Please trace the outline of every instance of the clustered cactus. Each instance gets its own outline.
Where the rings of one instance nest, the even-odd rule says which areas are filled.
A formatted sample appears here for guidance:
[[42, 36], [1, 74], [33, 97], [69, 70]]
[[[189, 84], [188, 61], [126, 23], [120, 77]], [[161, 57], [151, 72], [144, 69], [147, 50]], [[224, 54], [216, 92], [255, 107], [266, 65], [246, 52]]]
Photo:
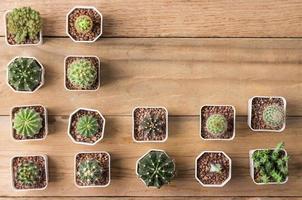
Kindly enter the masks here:
[[92, 17], [90, 17], [86, 15], [80, 15], [75, 21], [75, 27], [77, 32], [84, 34], [91, 31], [93, 26], [93, 22], [91, 18]]
[[149, 135], [154, 137], [156, 135], [161, 134], [164, 132], [165, 128], [165, 121], [157, 114], [147, 114], [140, 123], [139, 126], [139, 130], [142, 130], [144, 134], [149, 136]]
[[98, 132], [99, 128], [98, 120], [93, 116], [89, 115], [85, 115], [81, 117], [80, 117], [76, 125], [76, 132], [80, 134], [82, 136], [88, 138], [93, 136]]
[[227, 130], [228, 124], [227, 120], [224, 115], [218, 114], [214, 114], [210, 116], [209, 116], [207, 120], [206, 121], [206, 128], [209, 133], [215, 136], [218, 136], [222, 134]]
[[221, 164], [217, 163], [210, 163], [210, 172], [215, 173], [221, 173], [222, 169], [222, 168]]
[[22, 185], [29, 186], [35, 185], [39, 180], [40, 178], [40, 170], [38, 166], [35, 163], [31, 162], [27, 162], [29, 163], [24, 163], [19, 166], [17, 170], [17, 175], [16, 180], [22, 184]]
[[288, 161], [289, 157], [285, 155], [283, 150], [284, 148], [284, 143], [282, 142], [277, 145], [277, 147], [273, 150], [257, 150], [253, 153], [252, 157], [254, 165], [255, 171], [260, 176], [256, 177], [256, 182], [265, 183], [272, 182], [281, 183], [285, 181], [288, 175]]
[[38, 35], [42, 28], [42, 21], [39, 12], [32, 9], [33, 8], [27, 7], [24, 7], [20, 8], [16, 8], [11, 11], [13, 12], [8, 13], [7, 20], [7, 27], [8, 33], [12, 34], [14, 36], [14, 40], [19, 44], [24, 43], [27, 39], [31, 39], [34, 40], [38, 38]]
[[92, 63], [92, 62], [86, 59], [78, 59], [74, 61], [73, 61], [68, 68], [67, 73], [67, 77], [68, 79], [71, 83], [73, 85], [76, 87], [83, 89], [88, 89], [94, 84], [97, 79], [97, 70], [93, 64]]
[[284, 111], [282, 107], [278, 105], [270, 105], [265, 108], [263, 112], [263, 120], [266, 125], [273, 128], [280, 127], [284, 122]]
[[38, 134], [40, 130], [42, 127], [42, 119], [39, 113], [34, 110], [35, 109], [27, 108], [21, 108], [15, 115], [13, 121], [13, 127], [16, 131], [16, 134], [21, 136], [25, 138], [31, 138]]
[[165, 184], [169, 183], [174, 177], [175, 175], [175, 165], [172, 159], [165, 153], [161, 151], [150, 151], [150, 152], [138, 161], [137, 172], [139, 177], [144, 181], [147, 186], [154, 186], [158, 188], [159, 188]]
[[19, 91], [32, 91], [36, 88], [38, 87], [41, 82], [42, 74], [42, 69], [35, 59], [31, 58], [27, 58], [21, 57], [22, 58], [17, 58], [12, 62], [9, 64], [8, 69], [8, 81], [11, 86], [15, 89]]
[[102, 179], [103, 174], [105, 171], [105, 170], [101, 165], [99, 161], [95, 159], [88, 159], [90, 160], [85, 160], [79, 163], [79, 165], [77, 173], [78, 176], [80, 181], [85, 185], [93, 185], [95, 184]]

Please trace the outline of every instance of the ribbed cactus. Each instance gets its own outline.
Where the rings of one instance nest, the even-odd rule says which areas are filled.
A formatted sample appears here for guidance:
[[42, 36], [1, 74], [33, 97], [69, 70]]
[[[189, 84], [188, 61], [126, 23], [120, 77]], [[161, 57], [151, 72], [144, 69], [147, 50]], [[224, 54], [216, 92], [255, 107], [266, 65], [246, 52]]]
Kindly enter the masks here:
[[138, 161], [137, 172], [139, 177], [144, 181], [147, 186], [154, 186], [158, 188], [159, 188], [165, 184], [169, 183], [174, 177], [175, 175], [175, 165], [172, 159], [165, 153], [161, 151], [151, 151]]
[[82, 89], [87, 89], [92, 86], [95, 82], [97, 78], [97, 70], [92, 63], [92, 62], [86, 59], [78, 59], [74, 61], [73, 61], [68, 68], [67, 73], [67, 77], [71, 84]]
[[29, 7], [24, 7], [20, 8], [16, 8], [11, 11], [13, 12], [9, 12], [7, 18], [7, 27], [8, 33], [12, 34], [13, 35], [15, 40], [18, 44], [23, 43], [25, 42], [27, 38], [30, 39], [34, 40], [38, 38], [38, 35], [42, 28], [42, 21], [39, 12], [36, 11]]
[[86, 33], [90, 31], [91, 31], [91, 30], [93, 26], [93, 22], [91, 18], [89, 16], [85, 15], [81, 15], [75, 20], [75, 24], [74, 24], [77, 31], [77, 32], [82, 33]]
[[31, 138], [35, 135], [39, 133], [39, 132], [42, 127], [42, 119], [39, 113], [34, 110], [35, 109], [27, 108], [21, 108], [15, 115], [13, 121], [13, 128], [16, 130], [16, 134], [21, 136], [25, 138]]
[[265, 108], [263, 112], [263, 120], [266, 125], [273, 128], [278, 127], [283, 125], [284, 121], [285, 115], [284, 111], [282, 107], [277, 105], [270, 105]]
[[9, 64], [8, 69], [8, 83], [15, 89], [19, 91], [32, 91], [41, 83], [42, 75], [42, 69], [35, 59], [31, 58], [20, 57], [22, 58], [17, 58], [12, 62]]
[[222, 168], [221, 164], [215, 163], [210, 163], [210, 172], [215, 173], [221, 173]]
[[79, 165], [77, 173], [78, 176], [80, 181], [84, 184], [92, 185], [94, 184], [102, 178], [103, 174], [105, 171], [104, 169], [96, 159], [89, 159], [91, 160], [86, 160], [81, 162]]
[[155, 136], [155, 135], [163, 133], [165, 129], [165, 121], [157, 114], [149, 114], [145, 116], [139, 125], [139, 130], [142, 130], [144, 134], [144, 135], [148, 135]]
[[223, 115], [219, 114], [214, 114], [210, 116], [209, 116], [206, 122], [206, 128], [208, 131], [210, 133], [215, 136], [221, 135], [222, 134], [227, 130], [228, 124], [227, 120]]
[[28, 162], [30, 163], [24, 163], [19, 166], [17, 170], [17, 178], [16, 176], [17, 181], [21, 183], [22, 185], [31, 186], [37, 183], [40, 177], [40, 170], [38, 166], [34, 163], [32, 162]]
[[76, 125], [76, 132], [85, 137], [91, 137], [95, 135], [99, 130], [99, 126], [98, 121], [94, 116], [89, 115], [85, 115], [81, 117], [80, 117]]

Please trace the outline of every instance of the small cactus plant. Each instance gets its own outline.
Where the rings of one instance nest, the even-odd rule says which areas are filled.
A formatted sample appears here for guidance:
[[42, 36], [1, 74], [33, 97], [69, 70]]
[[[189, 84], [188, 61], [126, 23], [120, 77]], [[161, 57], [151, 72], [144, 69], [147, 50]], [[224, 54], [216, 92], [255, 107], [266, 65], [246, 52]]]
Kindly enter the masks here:
[[280, 127], [284, 122], [284, 112], [283, 108], [277, 105], [270, 105], [265, 108], [263, 112], [263, 120], [266, 125], [273, 128]]
[[151, 186], [159, 188], [165, 184], [169, 183], [174, 177], [175, 175], [175, 165], [173, 161], [165, 152], [159, 151], [151, 151], [138, 161], [137, 171], [138, 175], [145, 183], [148, 187]]
[[223, 115], [219, 114], [214, 114], [210, 116], [209, 116], [206, 122], [206, 127], [209, 133], [210, 133], [215, 136], [218, 136], [222, 134], [227, 130], [227, 126], [228, 126], [227, 120]]
[[94, 84], [97, 79], [97, 70], [92, 63], [92, 62], [86, 59], [77, 59], [71, 63], [67, 70], [67, 77], [71, 84], [81, 89], [88, 89]]
[[31, 58], [27, 58], [21, 57], [22, 58], [17, 58], [12, 62], [9, 64], [8, 69], [8, 82], [15, 90], [20, 91], [32, 91], [36, 88], [41, 84], [42, 76], [42, 69], [41, 67], [35, 59]]
[[29, 163], [24, 163], [19, 166], [17, 172], [17, 177], [16, 177], [18, 182], [19, 182], [23, 185], [27, 186], [31, 186], [35, 184], [39, 181], [40, 171], [39, 167], [34, 163], [32, 162], [27, 162]]
[[29, 39], [34, 40], [38, 38], [38, 35], [42, 28], [42, 21], [39, 12], [29, 7], [24, 7], [20, 8], [16, 8], [11, 11], [13, 12], [8, 13], [7, 20], [7, 27], [8, 33], [12, 34], [17, 44], [25, 43], [27, 39]]
[[215, 163], [217, 164], [213, 163], [210, 163], [210, 172], [215, 173], [221, 173], [222, 168], [221, 165], [222, 164]]
[[163, 133], [165, 129], [165, 122], [159, 115], [153, 114], [149, 114], [145, 116], [139, 125], [139, 130], [142, 130], [145, 136], [146, 135], [150, 135], [154, 137], [155, 135]]
[[93, 116], [89, 115], [85, 115], [81, 117], [80, 117], [76, 125], [76, 132], [83, 136], [84, 137], [91, 137], [95, 135], [98, 132], [99, 128], [98, 120]]
[[78, 32], [84, 34], [91, 31], [93, 26], [93, 22], [91, 18], [92, 17], [90, 17], [86, 15], [80, 15], [75, 21], [75, 28], [77, 31]]
[[39, 113], [34, 110], [35, 109], [27, 108], [21, 108], [15, 115], [13, 121], [13, 127], [16, 131], [16, 134], [21, 136], [24, 138], [31, 138], [38, 134], [39, 132], [42, 127], [42, 119]]
[[105, 170], [104, 169], [96, 159], [89, 159], [91, 160], [86, 160], [79, 163], [79, 165], [77, 173], [78, 176], [80, 181], [85, 185], [93, 185], [97, 183], [102, 177], [103, 174]]

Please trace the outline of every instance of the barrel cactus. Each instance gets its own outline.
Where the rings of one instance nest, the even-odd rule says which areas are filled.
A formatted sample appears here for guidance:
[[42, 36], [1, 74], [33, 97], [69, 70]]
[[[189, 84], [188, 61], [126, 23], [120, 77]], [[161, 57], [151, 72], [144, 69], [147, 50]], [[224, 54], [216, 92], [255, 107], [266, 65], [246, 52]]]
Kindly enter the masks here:
[[89, 115], [85, 115], [81, 117], [80, 117], [76, 125], [76, 132], [83, 136], [84, 137], [91, 137], [95, 135], [99, 130], [99, 126], [98, 121], [94, 116]]
[[93, 22], [91, 18], [92, 17], [90, 17], [86, 15], [81, 15], [75, 20], [75, 24], [74, 25], [77, 31], [78, 32], [84, 34], [91, 31], [93, 26]]
[[138, 175], [145, 183], [148, 187], [151, 186], [159, 188], [165, 184], [169, 183], [174, 178], [175, 174], [175, 165], [173, 161], [165, 152], [159, 151], [150, 151], [150, 152], [140, 159], [137, 164], [137, 171]]
[[222, 134], [226, 131], [228, 127], [228, 123], [226, 117], [220, 114], [214, 114], [210, 116], [209, 116], [207, 120], [206, 121], [206, 127], [209, 133], [215, 136], [218, 136]]
[[284, 111], [282, 107], [278, 105], [270, 105], [265, 108], [263, 112], [263, 120], [266, 125], [273, 128], [279, 127], [283, 125], [285, 116], [284, 115]]
[[159, 115], [155, 114], [147, 114], [140, 123], [139, 126], [139, 130], [142, 130], [145, 136], [146, 135], [150, 135], [155, 136], [155, 135], [163, 133], [165, 129], [165, 122]]
[[77, 176], [79, 177], [79, 180], [82, 184], [87, 185], [91, 185], [96, 184], [101, 178], [102, 180], [102, 176], [105, 171], [98, 160], [94, 159], [91, 159], [80, 162], [79, 164], [77, 172]]
[[19, 166], [17, 170], [17, 178], [16, 176], [17, 181], [21, 183], [22, 185], [31, 186], [35, 184], [39, 181], [40, 175], [40, 170], [38, 166], [35, 163], [31, 162], [27, 162], [29, 163], [24, 163]]

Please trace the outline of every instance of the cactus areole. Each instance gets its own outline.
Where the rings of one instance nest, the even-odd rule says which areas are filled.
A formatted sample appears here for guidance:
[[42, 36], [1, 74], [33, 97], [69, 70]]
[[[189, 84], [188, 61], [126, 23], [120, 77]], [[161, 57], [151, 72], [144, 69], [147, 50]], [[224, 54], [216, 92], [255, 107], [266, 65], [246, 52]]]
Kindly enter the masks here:
[[263, 112], [263, 120], [266, 125], [270, 127], [275, 127], [282, 126], [284, 122], [284, 113], [283, 108], [277, 105], [270, 105], [265, 108]]
[[216, 136], [219, 135], [223, 134], [227, 129], [227, 127], [228, 123], [226, 119], [223, 115], [219, 114], [213, 114], [207, 119], [206, 123], [206, 127], [207, 129], [211, 134]]

